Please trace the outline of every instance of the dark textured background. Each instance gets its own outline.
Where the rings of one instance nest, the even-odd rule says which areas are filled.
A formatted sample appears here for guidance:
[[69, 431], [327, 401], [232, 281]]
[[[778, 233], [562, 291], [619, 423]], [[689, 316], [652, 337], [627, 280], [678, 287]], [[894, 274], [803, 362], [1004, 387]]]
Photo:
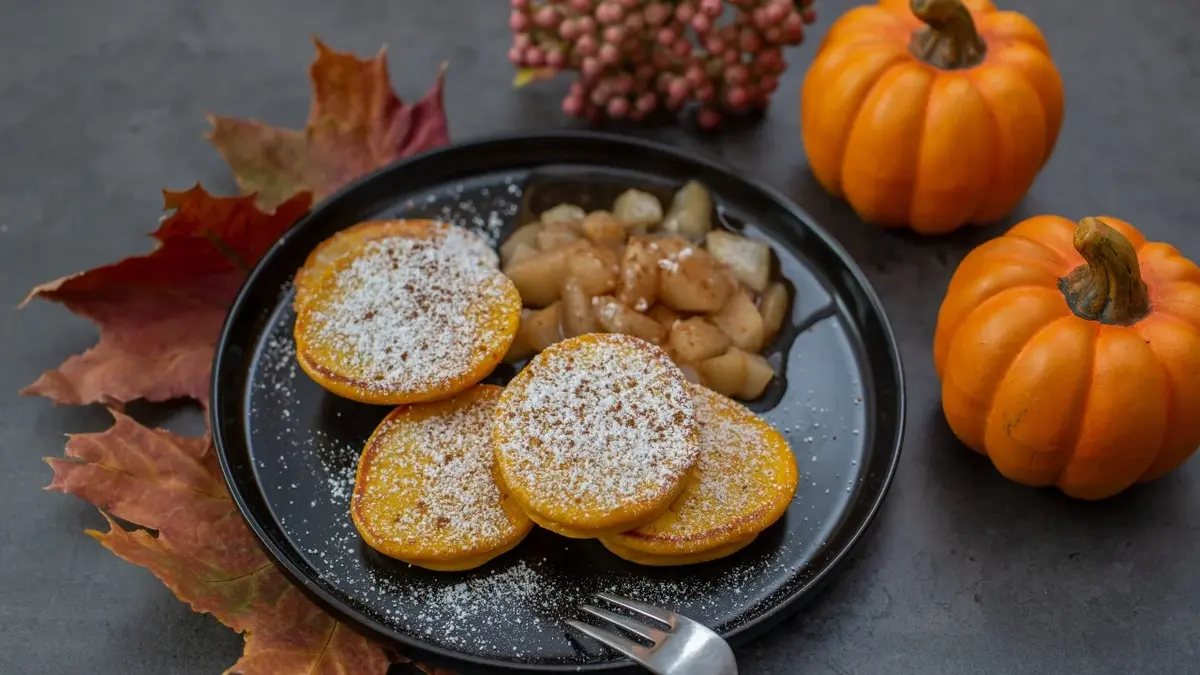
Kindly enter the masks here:
[[[804, 675], [1196, 673], [1200, 664], [1200, 460], [1167, 478], [1096, 505], [1009, 484], [954, 440], [941, 417], [930, 351], [938, 304], [956, 262], [975, 244], [1002, 231], [1002, 226], [931, 241], [877, 232], [821, 193], [806, 170], [796, 117], [798, 87], [821, 34], [852, 2], [817, 0], [818, 23], [803, 46], [793, 51], [776, 103], [761, 126], [709, 139], [674, 129], [646, 134], [722, 158], [789, 194], [848, 247], [879, 291], [898, 332], [909, 381], [909, 430], [896, 483], [875, 526], [844, 573], [815, 603], [741, 652], [742, 673]], [[368, 55], [387, 42], [396, 88], [406, 98], [425, 92], [440, 60], [451, 62], [445, 98], [454, 138], [567, 126], [558, 111], [563, 81], [514, 92], [509, 87], [507, 3], [500, 0], [57, 0], [0, 1], [0, 305], [11, 307], [36, 283], [146, 250], [161, 207], [160, 187], [186, 188], [199, 179], [213, 189], [233, 190], [220, 157], [201, 139], [208, 110], [299, 127], [307, 114], [312, 32], [336, 47]], [[81, 531], [103, 525], [95, 509], [77, 499], [41, 491], [51, 474], [39, 458], [61, 453], [64, 432], [100, 430], [108, 423], [101, 409], [53, 408], [46, 400], [17, 398], [16, 389], [94, 342], [94, 329], [57, 307], [42, 303], [0, 318], [0, 515], [0, 673], [218, 674], [236, 659], [242, 640], [211, 618], [192, 614], [146, 571], [118, 561]], [[1037, 213], [1118, 215], [1200, 259], [1200, 62], [1195, 35], [1200, 7], [1194, 0], [1009, 0], [1043, 27], [1066, 81], [1067, 115], [1055, 155], [1013, 220]], [[198, 418], [187, 412], [172, 422], [196, 431]]]

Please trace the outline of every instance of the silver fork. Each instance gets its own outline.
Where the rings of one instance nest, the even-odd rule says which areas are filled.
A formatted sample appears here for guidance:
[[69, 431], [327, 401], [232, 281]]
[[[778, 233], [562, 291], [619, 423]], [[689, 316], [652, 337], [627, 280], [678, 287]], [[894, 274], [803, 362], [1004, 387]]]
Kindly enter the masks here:
[[666, 630], [650, 626], [625, 616], [589, 605], [583, 605], [580, 609], [596, 618], [612, 623], [631, 633], [652, 643], [648, 647], [624, 636], [575, 620], [565, 621], [573, 628], [639, 663], [656, 675], [738, 675], [737, 665], [731, 648], [717, 633], [691, 619], [652, 605], [606, 593], [596, 593], [598, 598], [642, 617], [666, 625]]

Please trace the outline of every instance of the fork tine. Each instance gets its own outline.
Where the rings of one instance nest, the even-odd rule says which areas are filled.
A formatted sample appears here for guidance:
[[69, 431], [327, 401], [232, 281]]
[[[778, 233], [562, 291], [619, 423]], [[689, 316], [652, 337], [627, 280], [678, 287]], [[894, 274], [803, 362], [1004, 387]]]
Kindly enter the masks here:
[[574, 629], [629, 657], [646, 666], [645, 660], [649, 653], [646, 648], [630, 639], [580, 621], [568, 618], [565, 622]]
[[638, 636], [657, 644], [666, 638], [667, 634], [659, 629], [648, 626], [625, 616], [589, 605], [583, 605], [579, 609], [597, 618], [614, 624]]
[[633, 612], [647, 618], [661, 622], [673, 628], [683, 618], [672, 612], [634, 600], [604, 592], [600, 592], [595, 595], [605, 601]]

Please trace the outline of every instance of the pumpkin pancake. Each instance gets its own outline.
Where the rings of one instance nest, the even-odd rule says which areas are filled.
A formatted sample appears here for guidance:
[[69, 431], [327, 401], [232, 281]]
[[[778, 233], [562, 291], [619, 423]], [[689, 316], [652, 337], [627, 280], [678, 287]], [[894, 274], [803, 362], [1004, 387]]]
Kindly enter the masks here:
[[648, 524], [627, 532], [601, 537], [602, 544], [622, 558], [645, 565], [680, 565], [708, 561], [729, 555], [751, 543], [756, 536], [784, 514], [797, 490], [798, 474], [795, 458], [785, 438], [771, 426], [740, 404], [699, 385], [690, 385], [699, 432], [700, 456], [684, 490], [663, 516]]
[[501, 396], [493, 427], [497, 480], [539, 525], [568, 537], [587, 538], [631, 529], [660, 517], [683, 488], [685, 475], [697, 459], [698, 448], [692, 401], [682, 374], [662, 349], [636, 338], [617, 334], [588, 334], [558, 342], [537, 355], [511, 382]]
[[497, 487], [493, 477], [493, 452], [489, 427], [502, 388], [491, 385], [478, 385], [448, 400], [399, 407], [385, 418], [367, 443], [359, 463], [351, 505], [352, 521], [367, 544], [381, 553], [429, 570], [450, 571], [472, 569], [515, 547], [533, 527], [520, 507]]
[[371, 240], [383, 238], [395, 233], [425, 227], [419, 223], [429, 222], [421, 220], [383, 221], [365, 221], [340, 231], [321, 242], [307, 257], [304, 266], [295, 274], [294, 283], [296, 294], [294, 304], [298, 312], [302, 303], [312, 297], [312, 288], [316, 287], [322, 275], [332, 269], [337, 260], [355, 253]]
[[404, 404], [441, 399], [467, 389], [486, 377], [502, 359], [516, 334], [522, 301], [513, 283], [498, 270], [496, 253], [480, 237], [462, 228], [430, 220], [399, 220], [362, 223], [320, 245], [296, 278], [296, 320], [294, 330], [299, 366], [322, 387], [345, 398], [373, 404]]

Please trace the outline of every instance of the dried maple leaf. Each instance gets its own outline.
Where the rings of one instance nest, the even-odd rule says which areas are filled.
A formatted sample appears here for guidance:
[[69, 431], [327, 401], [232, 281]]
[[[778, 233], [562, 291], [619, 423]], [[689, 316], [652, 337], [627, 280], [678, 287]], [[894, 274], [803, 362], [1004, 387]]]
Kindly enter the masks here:
[[55, 474], [49, 489], [80, 496], [119, 518], [157, 531], [157, 537], [144, 530], [126, 530], [111, 520], [108, 533], [88, 532], [124, 560], [146, 567], [195, 610], [212, 614], [222, 622], [246, 635], [244, 654], [227, 672], [245, 675], [291, 675], [299, 672], [314, 675], [384, 675], [392, 659], [382, 648], [342, 625], [316, 607], [279, 572], [259, 547], [227, 493], [210, 439], [182, 437], [163, 430], [152, 430], [115, 411], [115, 425], [103, 433], [74, 435], [67, 444], [66, 459], [47, 459]]
[[34, 288], [25, 301], [41, 298], [64, 304], [68, 309], [95, 322], [100, 328], [99, 344], [81, 355], [72, 356], [58, 368], [47, 372], [21, 393], [42, 395], [64, 404], [121, 403], [141, 398], [158, 402], [185, 396], [207, 403], [212, 356], [225, 314], [250, 267], [310, 207], [311, 197], [302, 193], [282, 204], [274, 213], [265, 213], [256, 208], [253, 197], [214, 197], [198, 186], [183, 192], [164, 191], [165, 209], [174, 211], [153, 234], [159, 246], [150, 253], [60, 279]]
[[319, 201], [350, 181], [398, 159], [448, 143], [449, 135], [443, 104], [444, 65], [439, 72], [431, 90], [414, 105], [405, 105], [391, 88], [385, 50], [364, 61], [349, 53], [335, 52], [316, 39], [317, 56], [310, 69], [314, 98], [305, 130], [280, 129], [254, 120], [209, 116], [214, 127], [208, 137], [229, 164], [241, 189], [258, 193], [259, 203], [269, 207], [302, 190], [311, 191]]

